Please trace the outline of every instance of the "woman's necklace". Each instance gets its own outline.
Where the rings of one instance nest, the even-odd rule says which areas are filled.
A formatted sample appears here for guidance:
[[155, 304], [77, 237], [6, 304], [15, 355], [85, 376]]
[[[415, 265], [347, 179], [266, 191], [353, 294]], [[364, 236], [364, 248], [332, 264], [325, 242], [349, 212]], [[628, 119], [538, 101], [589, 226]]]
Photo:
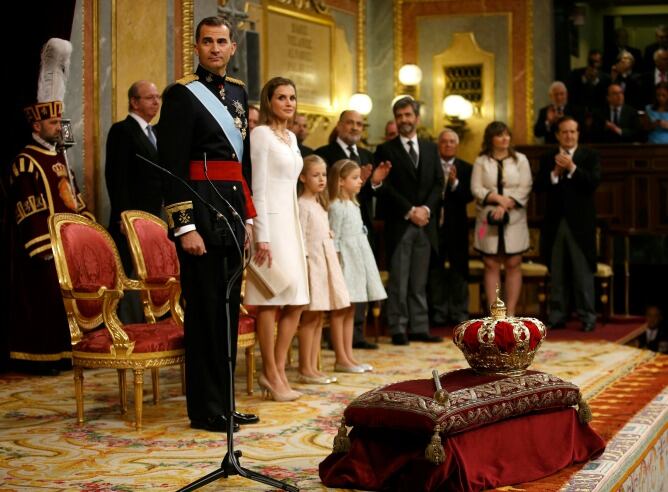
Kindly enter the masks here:
[[287, 129], [280, 130], [276, 128], [270, 127], [276, 136], [284, 143], [289, 145], [290, 143], [290, 137], [288, 132]]

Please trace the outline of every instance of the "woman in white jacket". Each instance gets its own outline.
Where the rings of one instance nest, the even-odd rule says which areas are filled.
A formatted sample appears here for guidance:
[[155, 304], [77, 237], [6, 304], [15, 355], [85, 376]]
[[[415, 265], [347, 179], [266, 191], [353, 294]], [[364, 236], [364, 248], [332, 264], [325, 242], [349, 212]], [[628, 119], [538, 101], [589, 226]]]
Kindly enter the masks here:
[[[268, 262], [269, 268], [275, 263], [289, 278], [289, 285], [285, 290], [274, 295], [268, 292], [252, 273], [247, 276], [244, 303], [258, 307], [256, 322], [258, 337], [263, 363], [263, 370], [257, 377], [264, 396], [279, 401], [291, 401], [302, 395], [290, 387], [285, 371], [287, 351], [297, 328], [302, 310], [309, 302], [306, 258], [299, 218], [296, 190], [296, 183], [303, 166], [303, 160], [298, 148], [295, 135], [287, 129], [287, 124], [294, 117], [297, 103], [295, 85], [290, 79], [275, 77], [265, 84], [261, 94], [260, 123], [251, 133], [252, 186], [254, 203], [257, 213], [253, 223], [255, 247], [254, 258], [258, 265]], [[274, 336], [276, 322], [278, 323], [276, 340]]]
[[525, 208], [532, 188], [532, 177], [529, 163], [525, 155], [514, 151], [511, 144], [511, 131], [505, 123], [496, 121], [486, 127], [480, 154], [474, 163], [471, 181], [471, 190], [477, 204], [477, 212], [474, 242], [474, 248], [483, 255], [484, 267], [484, 285], [488, 303], [494, 299], [496, 286], [500, 283], [500, 272], [502, 264], [505, 269], [505, 296], [508, 314], [514, 316], [522, 285], [521, 265], [522, 255], [529, 247], [529, 235]]

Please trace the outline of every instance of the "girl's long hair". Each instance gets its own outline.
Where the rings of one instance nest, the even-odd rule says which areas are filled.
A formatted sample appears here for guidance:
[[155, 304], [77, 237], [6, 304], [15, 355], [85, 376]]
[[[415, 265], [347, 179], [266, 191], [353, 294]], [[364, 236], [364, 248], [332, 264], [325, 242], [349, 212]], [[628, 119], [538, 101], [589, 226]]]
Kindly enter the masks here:
[[[329, 198], [330, 202], [339, 199], [339, 200], [350, 199], [346, 196], [343, 196], [339, 182], [340, 179], [345, 179], [355, 170], [361, 168], [356, 162], [349, 159], [342, 159], [335, 162], [333, 166], [330, 169], [328, 175], [328, 180]], [[359, 205], [357, 198], [354, 196], [350, 198], [356, 205]]]
[[[326, 162], [319, 156], [315, 154], [311, 154], [303, 159], [303, 167], [300, 174], [305, 176], [310, 168], [319, 164], [326, 166]], [[328, 210], [329, 204], [328, 188], [327, 187], [316, 194], [316, 201], [326, 210]], [[297, 192], [298, 196], [302, 195], [305, 189], [305, 185], [299, 179], [297, 185]]]

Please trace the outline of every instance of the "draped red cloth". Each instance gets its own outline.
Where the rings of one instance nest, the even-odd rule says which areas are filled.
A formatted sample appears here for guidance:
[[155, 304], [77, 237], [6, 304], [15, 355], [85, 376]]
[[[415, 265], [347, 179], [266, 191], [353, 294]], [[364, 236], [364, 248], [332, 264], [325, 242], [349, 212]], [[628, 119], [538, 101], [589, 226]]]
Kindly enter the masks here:
[[320, 478], [325, 486], [368, 490], [419, 491], [474, 491], [531, 481], [547, 476], [573, 463], [585, 461], [600, 455], [605, 447], [604, 441], [587, 425], [580, 424], [577, 413], [572, 407], [521, 416], [506, 420], [448, 437], [443, 443], [446, 457], [444, 464], [434, 465], [425, 459], [424, 454], [428, 440], [420, 433], [382, 428], [356, 427], [350, 432], [351, 448], [348, 453], [331, 454], [319, 466]]

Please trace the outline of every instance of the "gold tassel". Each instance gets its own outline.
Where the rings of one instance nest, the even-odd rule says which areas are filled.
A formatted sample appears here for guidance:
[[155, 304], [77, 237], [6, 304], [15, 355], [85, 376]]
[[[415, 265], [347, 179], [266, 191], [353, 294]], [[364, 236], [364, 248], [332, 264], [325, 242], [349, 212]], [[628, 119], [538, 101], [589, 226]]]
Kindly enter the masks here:
[[334, 439], [333, 446], [333, 453], [347, 453], [350, 449], [350, 439], [347, 434], [347, 429], [345, 423], [345, 417], [341, 417], [341, 424], [338, 430], [337, 434]]
[[586, 424], [590, 422], [593, 418], [592, 412], [590, 407], [586, 400], [583, 398], [580, 392], [578, 402], [578, 414], [579, 420], [581, 424]]
[[434, 433], [429, 444], [427, 446], [425, 452], [425, 458], [432, 463], [436, 465], [439, 465], [443, 463], [445, 459], [445, 451], [442, 445], [440, 434], [442, 428], [438, 425], [434, 428]]

